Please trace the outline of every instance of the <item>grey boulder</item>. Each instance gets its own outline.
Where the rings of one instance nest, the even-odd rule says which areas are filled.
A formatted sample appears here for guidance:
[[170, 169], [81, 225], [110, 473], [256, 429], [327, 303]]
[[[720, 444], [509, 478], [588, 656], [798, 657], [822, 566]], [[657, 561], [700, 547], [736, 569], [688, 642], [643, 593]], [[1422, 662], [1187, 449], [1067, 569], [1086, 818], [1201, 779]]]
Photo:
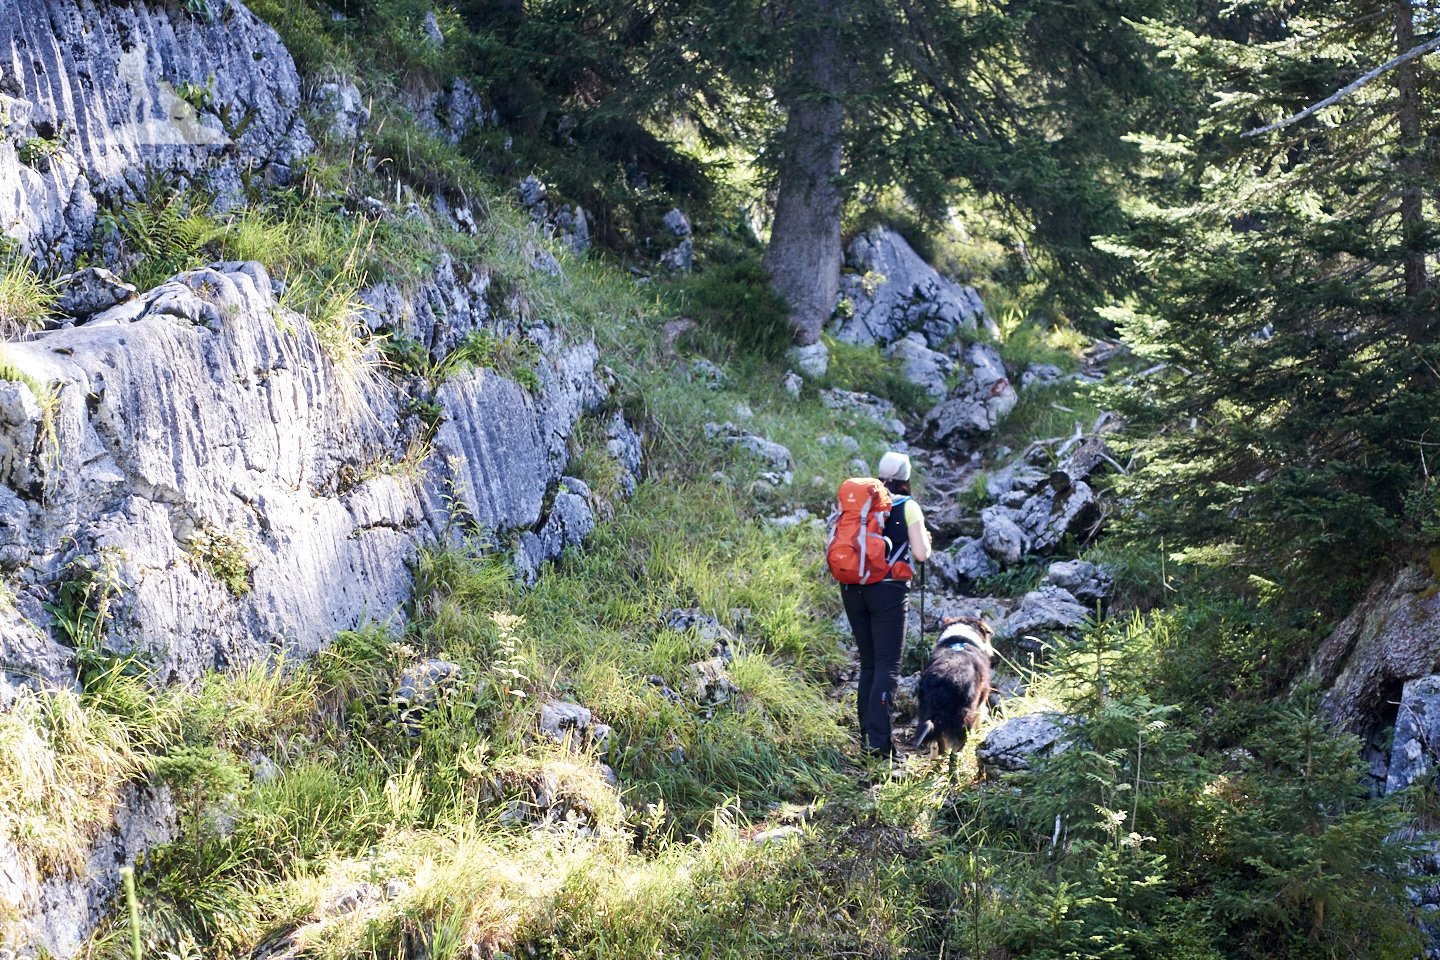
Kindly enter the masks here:
[[1063, 375], [1063, 371], [1058, 367], [1052, 364], [1032, 364], [1021, 374], [1021, 390], [1028, 390], [1031, 386], [1044, 385], [1059, 380]]
[[1017, 564], [1029, 546], [1028, 539], [1023, 531], [1013, 518], [1013, 512], [1008, 508], [996, 505], [984, 509], [981, 514], [984, 530], [982, 541], [984, 552], [1000, 564], [1007, 567]]
[[1080, 602], [1091, 606], [1110, 597], [1114, 585], [1114, 578], [1102, 567], [1078, 559], [1050, 564], [1045, 581], [1068, 591]]
[[809, 345], [792, 347], [787, 353], [787, 357], [803, 376], [814, 379], [824, 376], [828, 369], [828, 362], [829, 356], [828, 349], [822, 340]]
[[964, 356], [970, 368], [966, 377], [944, 400], [927, 414], [922, 424], [922, 433], [934, 443], [965, 453], [979, 440], [993, 431], [1002, 419], [1012, 411], [1018, 398], [1006, 375], [998, 353], [989, 345], [976, 343], [969, 346]]
[[962, 538], [945, 550], [933, 553], [929, 562], [937, 580], [943, 585], [962, 587], [971, 582], [995, 575], [1001, 569], [985, 550], [982, 539], [977, 538]]
[[1026, 549], [1042, 555], [1051, 553], [1068, 534], [1082, 541], [1088, 537], [1103, 516], [1098, 499], [1093, 490], [1083, 481], [1076, 481], [1057, 493], [1049, 487], [1043, 487], [1026, 499], [1015, 515], [1015, 520], [1031, 541]]
[[1082, 625], [1093, 611], [1080, 604], [1074, 596], [1062, 588], [1051, 584], [1045, 584], [1026, 594], [1022, 599], [1019, 607], [1004, 620], [997, 631], [998, 635], [1009, 638], [1022, 638], [1031, 633], [1044, 635], [1070, 631]]
[[677, 208], [672, 208], [665, 216], [662, 222], [668, 232], [675, 237], [690, 237], [692, 233], [692, 226], [687, 216]]
[[92, 267], [62, 276], [54, 282], [59, 295], [55, 307], [64, 315], [83, 321], [134, 298], [137, 293], [136, 287], [124, 281], [106, 268]]
[[822, 390], [820, 394], [822, 404], [828, 408], [857, 417], [868, 419], [887, 428], [898, 435], [903, 435], [905, 431], [904, 425], [897, 417], [894, 405], [889, 401], [868, 393], [851, 391], [836, 388]]
[[683, 273], [689, 273], [693, 265], [694, 259], [693, 239], [687, 236], [677, 245], [660, 256], [660, 263], [670, 270]]
[[702, 357], [697, 357], [691, 362], [690, 376], [695, 380], [712, 389], [720, 389], [727, 383], [728, 377], [722, 369], [711, 361]]
[[426, 713], [434, 709], [442, 699], [452, 694], [458, 687], [463, 672], [460, 666], [451, 662], [433, 658], [402, 671], [391, 693], [391, 708], [398, 721], [413, 733], [418, 731], [418, 721]]
[[1034, 492], [1048, 480], [1048, 474], [1031, 465], [1022, 459], [1018, 459], [986, 477], [986, 494], [993, 500], [999, 500], [1014, 491], [1021, 491], [1028, 495]]
[[963, 286], [939, 274], [921, 258], [897, 232], [879, 226], [856, 238], [847, 252], [847, 263], [855, 272], [841, 276], [841, 299], [849, 302], [848, 315], [839, 315], [832, 325], [836, 338], [850, 343], [889, 345], [913, 330], [921, 333], [932, 347], [963, 331], [976, 329], [977, 323], [993, 324], [986, 315], [983, 301], [973, 287]]
[[708, 438], [719, 438], [736, 448], [756, 457], [769, 462], [778, 472], [793, 468], [794, 464], [793, 456], [787, 447], [740, 428], [729, 421], [722, 425], [711, 423], [705, 425], [704, 430]]
[[369, 122], [371, 114], [359, 90], [352, 81], [326, 83], [320, 86], [313, 99], [315, 111], [328, 125], [328, 131], [331, 135], [347, 142], [356, 140]]
[[682, 633], [692, 631], [704, 643], [708, 644], [710, 656], [718, 659], [727, 664], [733, 659], [740, 646], [740, 642], [733, 632], [723, 626], [717, 618], [702, 613], [699, 607], [694, 608], [674, 608], [666, 616], [666, 626], [670, 629]]
[[949, 389], [947, 378], [955, 368], [954, 360], [942, 353], [929, 349], [923, 335], [917, 332], [910, 332], [885, 350], [885, 357], [903, 359], [902, 373], [906, 380], [921, 387], [936, 401], [944, 399]]
[[1005, 721], [990, 731], [976, 750], [976, 757], [983, 769], [992, 774], [1029, 770], [1037, 760], [1063, 753], [1069, 747], [1062, 739], [1070, 722], [1065, 716], [1057, 713], [1042, 712], [1029, 714]]

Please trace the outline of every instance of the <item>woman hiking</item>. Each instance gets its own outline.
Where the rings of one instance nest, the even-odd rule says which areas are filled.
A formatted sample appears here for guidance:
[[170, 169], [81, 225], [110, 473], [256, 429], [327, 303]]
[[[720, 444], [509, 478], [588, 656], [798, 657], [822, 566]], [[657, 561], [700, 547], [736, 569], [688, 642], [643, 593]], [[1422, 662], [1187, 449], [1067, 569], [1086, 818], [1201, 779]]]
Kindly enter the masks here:
[[887, 758], [893, 756], [890, 712], [900, 669], [909, 610], [909, 585], [913, 564], [927, 560], [932, 547], [921, 509], [911, 496], [909, 458], [902, 453], [886, 452], [880, 461], [876, 476], [891, 494], [892, 504], [882, 532], [888, 544], [889, 571], [882, 580], [868, 583], [842, 583], [842, 600], [857, 646], [860, 662], [857, 702], [862, 748], [872, 756]]

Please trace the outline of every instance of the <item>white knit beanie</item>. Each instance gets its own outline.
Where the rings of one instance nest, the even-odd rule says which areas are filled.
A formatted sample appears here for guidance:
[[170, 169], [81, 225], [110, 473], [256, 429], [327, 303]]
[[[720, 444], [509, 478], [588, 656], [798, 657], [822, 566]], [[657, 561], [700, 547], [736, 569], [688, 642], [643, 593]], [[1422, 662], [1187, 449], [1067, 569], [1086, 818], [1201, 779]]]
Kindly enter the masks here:
[[884, 454], [878, 463], [877, 478], [882, 480], [889, 479], [908, 481], [910, 477], [911, 469], [910, 459], [906, 455], [892, 451]]

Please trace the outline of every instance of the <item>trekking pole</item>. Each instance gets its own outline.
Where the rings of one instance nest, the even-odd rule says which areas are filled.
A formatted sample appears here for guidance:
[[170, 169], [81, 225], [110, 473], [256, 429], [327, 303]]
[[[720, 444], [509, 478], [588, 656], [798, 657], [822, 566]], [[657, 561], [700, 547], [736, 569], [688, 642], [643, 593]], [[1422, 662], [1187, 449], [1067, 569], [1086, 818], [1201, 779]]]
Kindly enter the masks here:
[[920, 635], [922, 650], [924, 646], [925, 636], [924, 608], [925, 606], [925, 562], [921, 561], [919, 564], [920, 596]]

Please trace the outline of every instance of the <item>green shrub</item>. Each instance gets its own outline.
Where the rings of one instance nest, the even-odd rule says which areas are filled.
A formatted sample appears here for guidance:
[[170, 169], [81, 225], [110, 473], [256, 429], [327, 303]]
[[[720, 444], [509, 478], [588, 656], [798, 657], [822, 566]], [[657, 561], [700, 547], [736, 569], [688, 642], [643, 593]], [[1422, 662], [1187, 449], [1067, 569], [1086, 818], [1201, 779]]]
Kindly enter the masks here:
[[778, 357], [790, 346], [793, 330], [789, 324], [789, 310], [783, 299], [772, 288], [769, 276], [755, 256], [734, 263], [713, 267], [696, 277], [677, 283], [665, 290], [668, 301], [677, 313], [694, 317], [701, 325], [701, 330], [727, 342], [739, 353], [773, 359]]
[[891, 401], [902, 411], [911, 415], [920, 415], [932, 408], [936, 402], [924, 388], [906, 379], [903, 373], [903, 361], [885, 357], [880, 347], [873, 345], [858, 345], [836, 340], [827, 336], [825, 340], [830, 352], [829, 364], [826, 375], [820, 382], [822, 386], [870, 393]]
[[240, 597], [250, 590], [250, 565], [248, 536], [242, 531], [236, 530], [226, 531], [203, 527], [194, 532], [188, 542], [188, 550], [197, 563], [225, 585], [233, 596]]
[[[52, 286], [37, 274], [28, 260], [15, 253], [0, 258], [0, 339], [15, 339], [40, 327], [51, 314], [57, 295]], [[37, 399], [42, 391], [36, 390]]]

